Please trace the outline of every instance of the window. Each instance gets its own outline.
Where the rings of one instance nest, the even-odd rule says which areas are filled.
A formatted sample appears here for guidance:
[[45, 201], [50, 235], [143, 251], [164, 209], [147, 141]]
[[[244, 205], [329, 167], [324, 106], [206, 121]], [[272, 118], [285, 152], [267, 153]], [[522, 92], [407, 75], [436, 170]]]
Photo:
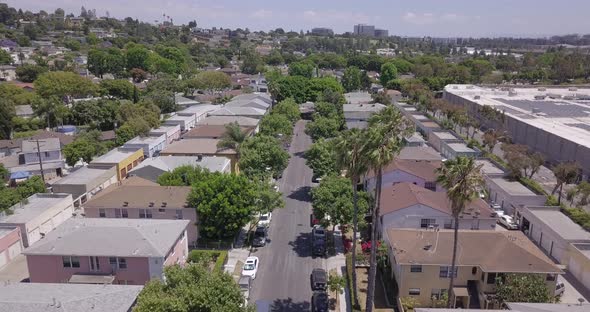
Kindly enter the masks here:
[[410, 288], [409, 291], [409, 295], [414, 296], [419, 296], [420, 294], [420, 288]]
[[436, 224], [436, 219], [421, 219], [421, 228], [429, 228], [431, 226], [435, 226]]
[[151, 209], [140, 209], [139, 212], [139, 217], [142, 218], [152, 218], [152, 213]]
[[422, 271], [422, 266], [420, 265], [411, 265], [410, 270], [410, 272], [417, 273], [421, 273]]
[[167, 210], [163, 208], [159, 208], [158, 211], [158, 212], [163, 213]]
[[497, 275], [496, 273], [488, 273], [487, 276], [487, 284], [495, 284]]
[[99, 217], [102, 218], [106, 218], [106, 210], [102, 208], [100, 208], [99, 211]]
[[127, 267], [126, 259], [124, 258], [118, 258], [118, 260], [119, 264], [118, 262], [119, 269], [126, 269]]
[[129, 166], [128, 164], [126, 168], [127, 170], [128, 171], [129, 171], [133, 168], [131, 163], [130, 165], [129, 163]]
[[452, 229], [453, 227], [453, 220], [451, 219], [447, 220], [445, 220], [444, 224], [444, 228], [447, 229]]
[[151, 219], [152, 217], [152, 210], [150, 209], [146, 209], [146, 218], [147, 218]]
[[121, 212], [123, 218], [128, 218], [128, 213], [127, 209], [122, 209]]
[[48, 152], [44, 152], [44, 154], [45, 158], [46, 158], [50, 157], [50, 153]]
[[[439, 277], [444, 278], [450, 278], [451, 267], [449, 266], [441, 266], [440, 269]], [[454, 275], [455, 279], [457, 277], [458, 267], [455, 267]]]
[[434, 182], [425, 182], [425, 188], [430, 190], [432, 191], [436, 191], [436, 183]]
[[99, 258], [95, 256], [90, 256], [92, 257], [89, 257], [90, 266], [90, 270], [93, 271], [99, 271], [100, 269], [100, 267]]
[[109, 264], [114, 268], [118, 267], [117, 266], [117, 258], [115, 257], [109, 257]]
[[115, 209], [115, 218], [121, 218], [121, 209]]
[[432, 299], [435, 300], [439, 300], [443, 299], [447, 292], [447, 289], [432, 289], [431, 296]]
[[176, 218], [179, 219], [183, 219], [183, 213], [182, 209], [177, 209], [176, 212]]
[[63, 258], [62, 256], [63, 266], [65, 268], [79, 268], [80, 266], [80, 264], [79, 257], [64, 256]]

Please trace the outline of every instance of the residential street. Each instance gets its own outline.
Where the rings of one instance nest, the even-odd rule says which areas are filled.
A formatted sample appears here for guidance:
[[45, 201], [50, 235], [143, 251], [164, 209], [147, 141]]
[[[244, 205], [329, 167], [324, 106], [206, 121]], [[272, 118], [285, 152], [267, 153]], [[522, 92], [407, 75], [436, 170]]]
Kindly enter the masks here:
[[285, 208], [274, 211], [269, 234], [270, 244], [251, 253], [260, 258], [260, 267], [251, 291], [251, 304], [261, 299], [270, 301], [273, 305], [272, 311], [309, 311], [311, 303], [310, 273], [314, 267], [326, 268], [326, 259], [312, 258], [310, 242], [310, 219], [311, 207], [308, 194], [311, 184], [312, 170], [305, 165], [304, 152], [312, 143], [310, 138], [304, 134], [304, 130], [306, 121], [299, 121], [296, 125], [290, 151], [291, 158], [288, 166], [279, 182], [280, 190], [283, 194], [286, 204]]

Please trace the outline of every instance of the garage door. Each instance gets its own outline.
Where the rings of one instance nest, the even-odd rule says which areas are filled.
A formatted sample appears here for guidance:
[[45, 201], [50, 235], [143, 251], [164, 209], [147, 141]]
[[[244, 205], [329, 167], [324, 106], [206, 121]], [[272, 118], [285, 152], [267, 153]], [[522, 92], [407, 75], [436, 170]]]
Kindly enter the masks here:
[[20, 255], [21, 251], [21, 243], [22, 242], [18, 241], [8, 248], [8, 251], [9, 259], [13, 259], [19, 255]]

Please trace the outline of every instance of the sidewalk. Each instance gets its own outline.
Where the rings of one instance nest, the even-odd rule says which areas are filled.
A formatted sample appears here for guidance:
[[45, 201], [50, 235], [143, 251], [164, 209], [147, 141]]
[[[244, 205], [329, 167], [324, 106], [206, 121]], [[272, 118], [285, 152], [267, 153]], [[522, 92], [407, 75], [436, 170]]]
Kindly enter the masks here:
[[[250, 227], [249, 223], [242, 228], [234, 245], [234, 248], [228, 251], [228, 256], [226, 265], [224, 267], [224, 271], [228, 273], [233, 276], [235, 270], [238, 262], [245, 263], [246, 259], [250, 254], [250, 248], [244, 248], [244, 244], [248, 231]], [[234, 276], [235, 279], [239, 279], [239, 276]]]
[[[346, 276], [346, 261], [342, 239], [342, 234], [338, 225], [334, 233], [334, 238], [335, 256], [331, 257], [327, 259], [327, 271], [330, 272], [330, 270], [335, 269], [342, 276]], [[345, 292], [339, 295], [339, 300], [340, 312], [351, 312], [350, 308], [348, 305], [350, 295], [348, 287], [345, 287]]]

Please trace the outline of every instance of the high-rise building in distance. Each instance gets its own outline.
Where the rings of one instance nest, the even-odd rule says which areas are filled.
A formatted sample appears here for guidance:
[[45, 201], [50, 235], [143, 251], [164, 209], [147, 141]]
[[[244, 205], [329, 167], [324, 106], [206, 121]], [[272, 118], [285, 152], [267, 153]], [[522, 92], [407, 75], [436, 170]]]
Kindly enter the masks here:
[[375, 25], [358, 24], [354, 26], [354, 34], [360, 36], [365, 36], [374, 37], [375, 35]]
[[334, 35], [334, 31], [330, 28], [326, 28], [318, 27], [319, 28], [314, 28], [311, 30], [311, 34], [313, 35], [320, 36], [330, 36]]

